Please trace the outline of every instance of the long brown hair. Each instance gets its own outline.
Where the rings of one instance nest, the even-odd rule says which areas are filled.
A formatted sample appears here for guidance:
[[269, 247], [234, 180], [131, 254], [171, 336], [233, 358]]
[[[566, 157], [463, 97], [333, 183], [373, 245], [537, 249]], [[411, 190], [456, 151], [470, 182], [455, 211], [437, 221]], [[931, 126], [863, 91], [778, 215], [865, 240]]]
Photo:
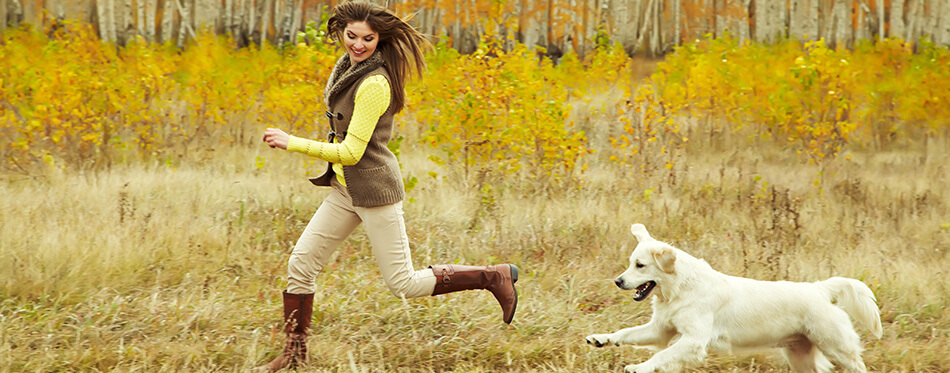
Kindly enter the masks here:
[[405, 104], [405, 83], [414, 70], [420, 77], [425, 69], [424, 50], [431, 47], [431, 43], [418, 31], [406, 22], [412, 17], [404, 19], [397, 16], [389, 10], [379, 5], [360, 1], [349, 1], [338, 5], [332, 11], [333, 15], [329, 19], [327, 23], [328, 34], [333, 39], [342, 43], [344, 30], [349, 23], [362, 21], [367, 23], [371, 29], [380, 35], [376, 52], [381, 53], [392, 82], [392, 107], [395, 113], [401, 111]]

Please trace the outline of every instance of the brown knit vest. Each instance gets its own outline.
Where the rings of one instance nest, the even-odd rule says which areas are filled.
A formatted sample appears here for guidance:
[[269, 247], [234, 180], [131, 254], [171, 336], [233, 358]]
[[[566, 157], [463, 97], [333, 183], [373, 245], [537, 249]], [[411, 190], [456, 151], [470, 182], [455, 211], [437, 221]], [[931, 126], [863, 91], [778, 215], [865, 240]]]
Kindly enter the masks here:
[[[394, 112], [392, 106], [379, 118], [365, 151], [356, 165], [342, 167], [347, 190], [352, 199], [353, 205], [357, 207], [374, 207], [392, 204], [403, 200], [405, 195], [404, 187], [397, 158], [387, 147], [393, 133]], [[357, 80], [347, 88], [343, 89], [340, 94], [334, 94], [329, 103], [331, 131], [335, 132], [338, 138], [346, 133], [354, 110], [356, 92], [360, 84], [370, 76], [381, 75], [391, 82], [385, 67], [381, 66]], [[331, 179], [337, 176], [328, 162], [327, 169], [321, 176], [309, 179], [315, 186], [330, 186]]]

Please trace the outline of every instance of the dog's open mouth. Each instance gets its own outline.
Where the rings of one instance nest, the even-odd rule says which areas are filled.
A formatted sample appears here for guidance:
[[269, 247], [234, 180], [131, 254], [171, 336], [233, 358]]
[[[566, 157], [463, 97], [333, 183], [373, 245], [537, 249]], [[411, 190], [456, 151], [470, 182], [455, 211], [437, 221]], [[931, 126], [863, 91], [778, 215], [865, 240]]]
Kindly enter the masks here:
[[636, 293], [633, 298], [637, 302], [644, 300], [648, 296], [655, 286], [657, 282], [651, 281], [642, 284], [636, 287]]

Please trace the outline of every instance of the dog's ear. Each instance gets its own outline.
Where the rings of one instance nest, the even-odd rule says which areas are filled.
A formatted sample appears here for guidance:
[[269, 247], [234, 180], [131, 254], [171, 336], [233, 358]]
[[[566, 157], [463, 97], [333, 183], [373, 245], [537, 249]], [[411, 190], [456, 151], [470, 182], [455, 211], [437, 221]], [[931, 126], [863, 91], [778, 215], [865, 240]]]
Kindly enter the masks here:
[[665, 247], [656, 248], [651, 251], [654, 258], [660, 269], [669, 274], [674, 273], [675, 269], [675, 265], [676, 257], [675, 252], [671, 248], [664, 246]]
[[643, 242], [649, 240], [654, 240], [649, 234], [646, 229], [644, 225], [639, 223], [635, 224], [631, 225], [631, 232], [636, 238], [639, 242]]

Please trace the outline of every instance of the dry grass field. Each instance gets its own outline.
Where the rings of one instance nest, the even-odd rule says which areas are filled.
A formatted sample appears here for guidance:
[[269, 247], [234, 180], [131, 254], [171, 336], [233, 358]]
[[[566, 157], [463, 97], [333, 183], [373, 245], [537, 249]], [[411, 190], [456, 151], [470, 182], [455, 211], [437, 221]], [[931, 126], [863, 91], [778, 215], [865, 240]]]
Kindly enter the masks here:
[[[765, 280], [814, 281], [837, 275], [862, 279], [876, 292], [885, 333], [879, 341], [860, 329], [869, 370], [876, 372], [950, 372], [950, 258], [950, 141], [942, 136], [890, 145], [887, 149], [854, 147], [822, 167], [803, 163], [794, 152], [768, 142], [732, 136], [703, 136], [696, 133], [671, 172], [624, 169], [607, 160], [609, 150], [592, 154], [581, 181], [558, 189], [516, 177], [496, 182], [490, 191], [474, 189], [456, 170], [439, 167], [426, 159], [433, 149], [406, 141], [400, 155], [405, 175], [419, 178], [404, 208], [416, 267], [448, 262], [468, 264], [513, 263], [521, 267], [519, 308], [512, 326], [502, 324], [498, 307], [487, 291], [405, 300], [393, 297], [382, 282], [361, 228], [339, 249], [318, 281], [311, 348], [314, 372], [611, 372], [649, 357], [651, 352], [627, 347], [591, 348], [583, 337], [645, 322], [650, 316], [649, 302], [638, 303], [612, 283], [635, 244], [628, 225], [640, 221], [657, 237], [708, 261], [721, 272]], [[322, 170], [321, 165], [305, 168], [304, 156], [277, 151], [257, 142], [191, 152], [171, 165], [132, 163], [94, 172], [53, 170], [30, 177], [5, 176], [0, 188], [0, 372], [139, 371], [244, 371], [274, 356], [283, 340], [278, 328], [286, 261], [294, 241], [328, 191], [311, 186], [304, 177]], [[765, 353], [732, 357], [714, 354], [695, 372], [787, 372], [779, 354]], [[605, 149], [608, 133], [618, 125], [591, 100], [577, 104], [573, 119], [587, 131], [593, 147]], [[250, 124], [252, 131], [262, 131], [264, 124]], [[401, 135], [413, 139], [411, 125]]]

